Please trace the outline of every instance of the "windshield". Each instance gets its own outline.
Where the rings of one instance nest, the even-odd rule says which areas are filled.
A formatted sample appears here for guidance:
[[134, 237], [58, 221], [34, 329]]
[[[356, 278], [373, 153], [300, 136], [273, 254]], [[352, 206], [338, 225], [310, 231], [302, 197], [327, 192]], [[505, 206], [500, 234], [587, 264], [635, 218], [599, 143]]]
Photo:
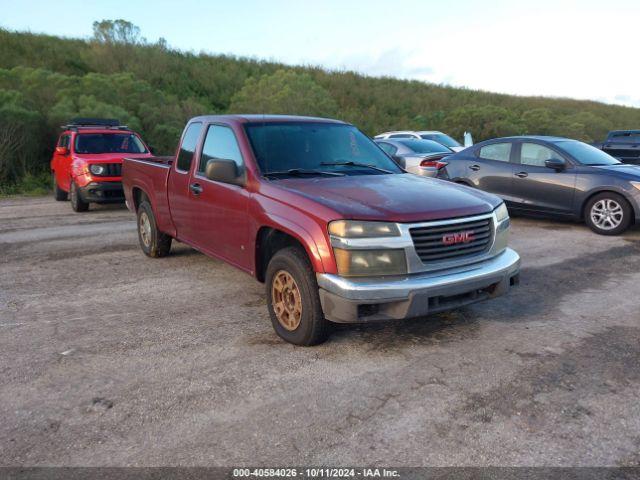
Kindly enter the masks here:
[[571, 155], [581, 164], [586, 165], [612, 165], [621, 163], [613, 157], [601, 150], [582, 142], [571, 140], [556, 143], [557, 146]]
[[309, 174], [325, 172], [337, 172], [347, 175], [365, 175], [399, 173], [404, 173], [374, 142], [353, 126], [342, 124], [302, 122], [247, 124], [245, 128], [261, 171], [265, 175], [271, 172], [287, 172], [295, 170], [304, 170]]
[[140, 153], [148, 153], [143, 143], [135, 134], [127, 133], [83, 133], [77, 135], [75, 139], [75, 152], [79, 154], [125, 153], [137, 154]]
[[448, 147], [461, 147], [460, 143], [455, 140], [449, 136], [441, 133], [435, 134], [420, 134], [421, 138], [428, 140], [432, 140]]
[[408, 140], [398, 140], [398, 142], [403, 144], [409, 148], [416, 153], [451, 153], [450, 149], [437, 142], [430, 140], [406, 139]]

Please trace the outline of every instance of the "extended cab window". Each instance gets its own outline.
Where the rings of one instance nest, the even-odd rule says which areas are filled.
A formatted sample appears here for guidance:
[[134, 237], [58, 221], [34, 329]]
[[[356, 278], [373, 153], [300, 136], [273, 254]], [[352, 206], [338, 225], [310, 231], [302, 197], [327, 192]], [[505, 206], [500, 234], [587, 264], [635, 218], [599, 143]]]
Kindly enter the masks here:
[[198, 172], [205, 172], [207, 162], [212, 159], [219, 159], [232, 160], [238, 165], [238, 169], [241, 171], [244, 164], [236, 138], [231, 128], [225, 126], [215, 125], [209, 125], [203, 147]]
[[543, 145], [531, 143], [522, 143], [520, 158], [521, 160], [521, 164], [525, 165], [545, 167], [545, 161], [552, 159], [561, 159], [561, 155]]
[[506, 162], [510, 162], [510, 156], [511, 152], [512, 144], [507, 142], [508, 143], [497, 143], [484, 146], [480, 148], [479, 153], [479, 157], [483, 159]]
[[190, 124], [185, 133], [181, 144], [176, 163], [176, 169], [183, 171], [189, 171], [191, 166], [195, 151], [202, 128], [202, 123], [198, 122]]

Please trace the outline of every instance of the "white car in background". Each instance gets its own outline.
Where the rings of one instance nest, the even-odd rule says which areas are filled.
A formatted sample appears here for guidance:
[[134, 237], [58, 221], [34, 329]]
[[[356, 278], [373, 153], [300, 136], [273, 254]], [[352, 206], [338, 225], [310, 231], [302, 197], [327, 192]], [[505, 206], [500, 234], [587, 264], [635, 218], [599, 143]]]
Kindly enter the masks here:
[[[439, 131], [390, 131], [375, 136], [374, 140], [387, 139], [416, 138], [417, 139], [431, 140], [441, 144], [449, 148], [455, 152], [458, 152], [471, 145], [462, 146], [459, 142], [447, 135]], [[467, 141], [467, 135], [465, 132], [465, 144]]]

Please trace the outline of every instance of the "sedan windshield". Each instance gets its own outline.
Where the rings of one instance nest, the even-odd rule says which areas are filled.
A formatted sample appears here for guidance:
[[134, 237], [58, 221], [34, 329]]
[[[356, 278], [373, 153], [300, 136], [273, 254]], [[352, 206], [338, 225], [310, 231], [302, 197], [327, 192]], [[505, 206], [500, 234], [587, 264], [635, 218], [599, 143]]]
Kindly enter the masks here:
[[416, 153], [451, 153], [451, 150], [447, 147], [437, 142], [430, 140], [407, 139], [405, 140], [397, 140], [401, 143]]
[[77, 135], [75, 141], [75, 152], [79, 154], [127, 153], [133, 154], [144, 153], [148, 153], [143, 143], [135, 134], [125, 133], [83, 133]]
[[404, 172], [368, 138], [355, 127], [344, 124], [305, 122], [279, 122], [277, 123], [260, 123], [248, 124], [245, 128], [261, 171], [265, 175], [276, 173], [272, 178], [284, 175], [288, 172], [292, 172], [292, 176], [299, 176], [302, 170], [308, 175], [316, 174], [321, 175], [325, 172], [335, 172], [347, 175], [377, 175]]
[[603, 151], [585, 143], [573, 140], [568, 140], [555, 143], [557, 146], [574, 157], [573, 158], [581, 164], [594, 166], [599, 165], [612, 165], [622, 163]]
[[445, 134], [441, 133], [435, 134], [420, 134], [421, 138], [428, 140], [432, 140], [448, 147], [460, 147], [461, 144], [449, 136]]

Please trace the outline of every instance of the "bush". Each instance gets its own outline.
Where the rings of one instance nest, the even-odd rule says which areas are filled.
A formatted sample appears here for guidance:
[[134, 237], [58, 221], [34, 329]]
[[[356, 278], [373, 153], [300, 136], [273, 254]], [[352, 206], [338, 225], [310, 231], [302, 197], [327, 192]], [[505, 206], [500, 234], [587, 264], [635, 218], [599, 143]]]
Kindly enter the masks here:
[[519, 97], [390, 78], [374, 78], [351, 72], [329, 72], [318, 68], [292, 67], [276, 63], [223, 55], [185, 53], [173, 50], [161, 39], [155, 43], [147, 42], [137, 27], [124, 20], [103, 20], [94, 24], [94, 37], [89, 41], [26, 33], [11, 32], [0, 28], [0, 187], [3, 192], [33, 190], [46, 173], [60, 126], [76, 115], [116, 117], [138, 131], [161, 154], [173, 154], [181, 131], [187, 119], [199, 114], [228, 112], [297, 114], [336, 117], [353, 123], [369, 135], [392, 129], [442, 129], [460, 140], [464, 131], [471, 131], [476, 141], [499, 136], [518, 134], [541, 134], [565, 136], [590, 141], [601, 139], [611, 129], [639, 128], [640, 109], [577, 100], [535, 97]]

